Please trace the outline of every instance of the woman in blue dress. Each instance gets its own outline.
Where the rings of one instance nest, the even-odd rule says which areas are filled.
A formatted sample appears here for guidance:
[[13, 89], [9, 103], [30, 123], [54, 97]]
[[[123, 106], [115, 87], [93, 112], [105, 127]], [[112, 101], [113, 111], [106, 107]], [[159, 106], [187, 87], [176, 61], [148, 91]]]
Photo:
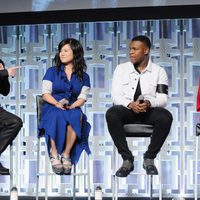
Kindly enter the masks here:
[[56, 66], [50, 67], [43, 78], [42, 85], [42, 96], [45, 101], [41, 118], [41, 122], [39, 126], [39, 130], [44, 132], [53, 172], [59, 175], [65, 174], [69, 175], [71, 172], [72, 165], [77, 163], [82, 152], [84, 149], [89, 155], [90, 151], [88, 141], [89, 134], [91, 126], [87, 121], [87, 119], [81, 108], [87, 99], [90, 88], [90, 81], [89, 76], [86, 72], [86, 64], [84, 58], [84, 53], [82, 45], [75, 39], [69, 38], [61, 41], [58, 46], [58, 52], [55, 57], [55, 62]]

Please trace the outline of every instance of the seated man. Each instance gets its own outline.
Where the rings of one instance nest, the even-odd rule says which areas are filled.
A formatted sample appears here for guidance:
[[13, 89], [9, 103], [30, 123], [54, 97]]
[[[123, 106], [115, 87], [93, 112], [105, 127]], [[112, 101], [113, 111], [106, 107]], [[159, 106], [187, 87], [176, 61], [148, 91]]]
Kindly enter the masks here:
[[[21, 119], [17, 116], [5, 110], [1, 107], [0, 108], [0, 156], [7, 147], [8, 145], [12, 143], [12, 142], [15, 138], [20, 130], [23, 124]], [[20, 67], [11, 67], [7, 69], [5, 69], [5, 67], [4, 63], [0, 58], [0, 94], [6, 96], [9, 94], [10, 88], [10, 84], [8, 78], [9, 76], [14, 77], [16, 72], [16, 69]], [[0, 174], [3, 175], [8, 175], [9, 173], [9, 169], [5, 168], [0, 162]]]
[[129, 124], [137, 122], [139, 123], [153, 125], [154, 128], [150, 143], [147, 150], [144, 154], [143, 166], [147, 173], [148, 174], [158, 174], [157, 170], [154, 164], [154, 159], [162, 146], [169, 133], [173, 118], [170, 112], [164, 108], [167, 104], [168, 92], [168, 78], [165, 70], [161, 67], [153, 63], [149, 57], [151, 42], [146, 36], [137, 36], [131, 39], [129, 57], [130, 55], [130, 61], [117, 66], [114, 72], [111, 92], [114, 105], [106, 111], [106, 119], [109, 131], [114, 143], [122, 157], [123, 161], [122, 165], [116, 173], [116, 176], [121, 177], [126, 177], [134, 168], [134, 157], [127, 144], [125, 131], [123, 127], [124, 124]]

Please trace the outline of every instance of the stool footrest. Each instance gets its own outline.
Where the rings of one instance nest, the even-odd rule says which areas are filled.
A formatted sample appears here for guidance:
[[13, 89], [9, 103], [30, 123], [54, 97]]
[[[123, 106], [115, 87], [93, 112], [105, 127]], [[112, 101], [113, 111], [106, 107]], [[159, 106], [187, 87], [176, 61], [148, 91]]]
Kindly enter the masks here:
[[152, 125], [142, 124], [125, 124], [124, 127], [126, 133], [126, 137], [151, 137], [151, 136], [153, 132], [153, 127]]

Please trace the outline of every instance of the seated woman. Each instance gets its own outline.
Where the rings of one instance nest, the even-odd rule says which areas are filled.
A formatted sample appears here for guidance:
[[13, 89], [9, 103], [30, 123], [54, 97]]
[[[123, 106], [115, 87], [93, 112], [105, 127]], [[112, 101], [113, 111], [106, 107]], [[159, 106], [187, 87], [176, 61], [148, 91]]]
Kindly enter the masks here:
[[85, 72], [87, 67], [84, 58], [84, 53], [82, 45], [75, 39], [70, 38], [60, 41], [58, 48], [58, 52], [55, 57], [56, 66], [50, 67], [43, 78], [42, 87], [42, 96], [46, 103], [44, 104], [42, 112], [41, 121], [39, 125], [39, 130], [44, 132], [53, 172], [59, 175], [65, 174], [69, 175], [71, 172], [72, 165], [77, 163], [82, 152], [84, 149], [89, 155], [90, 151], [88, 143], [89, 132], [91, 127], [81, 109], [81, 107], [85, 102], [90, 89], [90, 82], [89, 75]]

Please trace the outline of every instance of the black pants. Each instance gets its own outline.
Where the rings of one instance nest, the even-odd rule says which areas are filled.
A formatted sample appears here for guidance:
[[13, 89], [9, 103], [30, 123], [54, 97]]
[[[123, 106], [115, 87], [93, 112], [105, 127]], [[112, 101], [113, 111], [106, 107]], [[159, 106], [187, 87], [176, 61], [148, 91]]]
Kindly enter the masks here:
[[161, 148], [167, 136], [168, 136], [173, 119], [171, 113], [167, 110], [163, 108], [159, 107], [155, 108], [151, 108], [146, 112], [137, 114], [121, 105], [117, 105], [108, 109], [106, 113], [106, 119], [108, 127], [108, 129], [116, 147], [117, 147], [119, 154], [121, 154], [123, 160], [130, 159], [128, 160], [133, 160], [134, 158], [131, 151], [129, 149], [126, 139], [126, 135], [125, 131], [123, 127], [124, 124], [135, 123], [135, 122], [140, 123], [152, 125], [154, 126], [154, 128], [150, 143], [147, 150], [144, 155], [144, 158], [147, 158], [154, 159]]
[[6, 149], [8, 145], [12, 143], [12, 142], [15, 138], [23, 125], [23, 123], [21, 119], [17, 116], [7, 111], [2, 108], [0, 108], [0, 155]]

